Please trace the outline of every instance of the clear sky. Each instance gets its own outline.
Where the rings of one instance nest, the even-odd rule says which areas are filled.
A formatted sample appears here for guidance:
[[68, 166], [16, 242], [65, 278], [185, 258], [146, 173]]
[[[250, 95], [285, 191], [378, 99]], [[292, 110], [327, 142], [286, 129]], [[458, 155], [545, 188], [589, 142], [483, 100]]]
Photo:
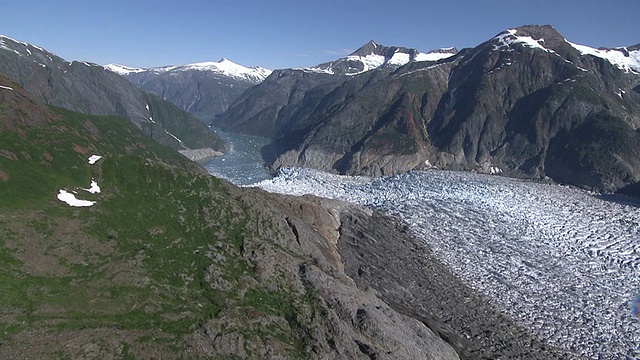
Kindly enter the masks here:
[[181, 0], [141, 0], [77, 1], [7, 0], [0, 7], [0, 34], [40, 46], [68, 60], [82, 60], [101, 64], [116, 63], [138, 67], [148, 67], [218, 60], [223, 57], [245, 66], [263, 66], [271, 69], [310, 66], [343, 56], [371, 40], [384, 45], [404, 46], [424, 51], [437, 48], [453, 46], [460, 48], [475, 46], [505, 29], [527, 24], [551, 24], [571, 42], [597, 47], [627, 46], [640, 43], [640, 0], [443, 0], [439, 1], [399, 0], [311, 0], [239, 0], [231, 1]]

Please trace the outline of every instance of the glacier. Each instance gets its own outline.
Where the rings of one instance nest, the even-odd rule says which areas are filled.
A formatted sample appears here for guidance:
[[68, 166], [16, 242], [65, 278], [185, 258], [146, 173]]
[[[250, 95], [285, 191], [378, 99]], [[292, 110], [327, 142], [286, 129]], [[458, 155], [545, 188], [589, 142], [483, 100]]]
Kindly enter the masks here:
[[640, 358], [640, 320], [634, 315], [635, 303], [640, 287], [640, 208], [624, 202], [624, 198], [610, 197], [561, 185], [513, 179], [497, 176], [439, 170], [419, 171], [383, 178], [352, 177], [335, 175], [308, 169], [284, 168], [275, 177], [252, 185], [271, 192], [295, 195], [308, 194], [347, 201], [374, 208], [400, 218], [461, 279], [488, 298], [491, 304], [521, 324], [542, 341], [563, 350], [577, 358]]

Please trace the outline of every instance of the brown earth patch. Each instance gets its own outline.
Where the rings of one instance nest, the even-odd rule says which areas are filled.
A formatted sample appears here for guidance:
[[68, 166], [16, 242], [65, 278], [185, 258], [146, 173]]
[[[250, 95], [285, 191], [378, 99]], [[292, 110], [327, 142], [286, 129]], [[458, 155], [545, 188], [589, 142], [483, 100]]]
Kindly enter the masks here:
[[73, 146], [73, 150], [77, 153], [81, 154], [85, 154], [89, 153], [89, 149], [80, 145], [74, 143]]
[[4, 149], [0, 149], [0, 156], [2, 156], [10, 160], [17, 161], [18, 161], [18, 157], [12, 152]]
[[8, 174], [2, 170], [0, 170], [0, 180], [5, 181], [3, 182], [8, 182], [10, 178], [9, 174]]

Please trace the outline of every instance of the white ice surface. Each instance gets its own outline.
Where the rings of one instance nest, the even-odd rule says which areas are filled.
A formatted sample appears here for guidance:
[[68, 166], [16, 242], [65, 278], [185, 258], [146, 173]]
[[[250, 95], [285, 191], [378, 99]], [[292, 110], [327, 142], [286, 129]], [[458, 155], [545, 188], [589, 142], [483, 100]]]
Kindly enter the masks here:
[[475, 289], [484, 294], [491, 303], [542, 340], [572, 353], [576, 359], [596, 358], [609, 359], [640, 359], [640, 322], [630, 311], [631, 303], [640, 290], [640, 209], [622, 203], [606, 201], [586, 192], [562, 186], [520, 181], [497, 176], [441, 171], [416, 172], [380, 179], [338, 176], [311, 170], [283, 169], [277, 178], [259, 183], [259, 187], [269, 191], [296, 195], [309, 194], [349, 201], [383, 210], [406, 221], [415, 234], [420, 237], [453, 272]]
[[66, 191], [67, 190], [61, 189], [60, 189], [58, 194], [57, 197], [60, 201], [62, 201], [66, 203], [70, 206], [77, 207], [87, 207], [91, 206], [95, 204], [95, 201], [90, 201], [77, 199], [75, 195]]

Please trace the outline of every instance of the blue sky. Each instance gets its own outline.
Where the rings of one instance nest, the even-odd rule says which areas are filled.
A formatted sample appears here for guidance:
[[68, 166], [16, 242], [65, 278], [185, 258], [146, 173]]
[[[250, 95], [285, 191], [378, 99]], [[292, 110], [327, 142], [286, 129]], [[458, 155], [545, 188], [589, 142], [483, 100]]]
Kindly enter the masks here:
[[482, 1], [478, 0], [412, 1], [398, 0], [376, 1], [349, 0], [345, 1], [265, 0], [208, 1], [200, 0], [159, 0], [61, 1], [19, 0], [5, 2], [0, 9], [0, 34], [38, 45], [68, 60], [83, 60], [100, 64], [115, 63], [139, 67], [147, 67], [217, 60], [224, 57], [242, 65], [275, 68], [310, 66], [340, 57], [372, 40], [384, 45], [405, 46], [423, 51], [443, 47], [473, 47], [505, 29], [527, 24], [551, 24], [571, 42], [597, 47], [627, 46], [640, 43], [640, 0], [590, 0]]

